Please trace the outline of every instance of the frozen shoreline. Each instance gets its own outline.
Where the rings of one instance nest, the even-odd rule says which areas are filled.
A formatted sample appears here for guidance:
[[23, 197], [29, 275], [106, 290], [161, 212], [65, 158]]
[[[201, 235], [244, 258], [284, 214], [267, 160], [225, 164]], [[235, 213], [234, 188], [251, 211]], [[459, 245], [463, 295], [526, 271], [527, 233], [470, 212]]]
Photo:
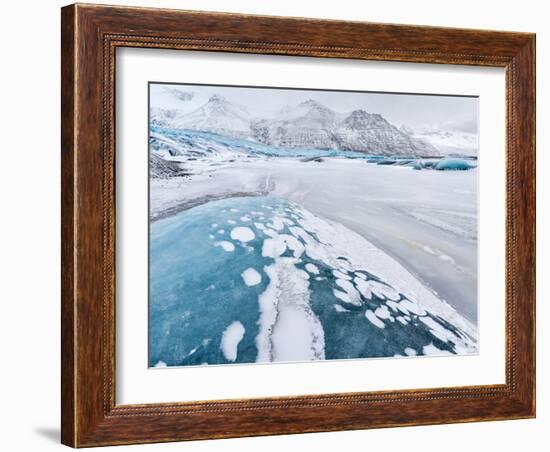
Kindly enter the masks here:
[[413, 274], [468, 319], [477, 322], [477, 170], [457, 172], [415, 171], [409, 168], [368, 164], [363, 161], [325, 157], [322, 162], [302, 162], [295, 158], [242, 158], [232, 162], [222, 162], [217, 166], [185, 178], [152, 179], [150, 190], [150, 205], [152, 221], [211, 200], [237, 196], [270, 194], [299, 204], [316, 214], [339, 223], [360, 234], [399, 262]]

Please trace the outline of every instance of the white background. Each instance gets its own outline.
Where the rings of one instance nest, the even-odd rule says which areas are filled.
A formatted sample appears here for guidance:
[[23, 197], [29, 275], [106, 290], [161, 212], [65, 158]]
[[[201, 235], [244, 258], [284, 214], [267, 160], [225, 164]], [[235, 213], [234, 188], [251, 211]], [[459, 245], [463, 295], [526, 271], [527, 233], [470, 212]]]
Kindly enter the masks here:
[[[499, 68], [355, 61], [258, 55], [219, 54], [208, 52], [189, 52], [134, 49], [120, 49], [117, 54], [117, 150], [116, 167], [117, 181], [117, 403], [123, 404], [222, 399], [453, 386], [500, 384], [505, 382], [504, 339], [505, 294], [504, 290], [505, 214], [505, 83], [504, 70]], [[392, 92], [438, 93], [479, 95], [480, 148], [479, 191], [479, 334], [480, 351], [474, 356], [433, 357], [408, 359], [346, 360], [305, 363], [266, 365], [203, 366], [148, 370], [146, 366], [148, 294], [148, 213], [147, 196], [148, 108], [146, 87], [149, 80], [169, 80], [221, 84], [262, 85], [383, 91]], [[495, 199], [495, 193], [503, 193], [499, 200]]]
[[[2, 119], [2, 170], [0, 178], [3, 214], [1, 241], [2, 309], [0, 331], [3, 356], [0, 384], [1, 448], [10, 451], [45, 451], [58, 449], [59, 399], [59, 276], [59, 8], [64, 2], [29, 0], [25, 2], [6, 2], [2, 10], [2, 89], [0, 100]], [[350, 451], [372, 449], [420, 451], [445, 450], [450, 452], [491, 448], [498, 451], [545, 450], [542, 442], [550, 427], [548, 379], [548, 355], [549, 335], [541, 328], [550, 316], [550, 309], [544, 304], [543, 295], [548, 287], [544, 255], [548, 252], [548, 235], [541, 232], [550, 229], [550, 218], [544, 206], [550, 181], [540, 176], [538, 186], [538, 274], [543, 276], [538, 280], [538, 419], [530, 420], [301, 435], [174, 444], [120, 447], [115, 450], [257, 451], [304, 450], [321, 451], [339, 449]], [[550, 122], [548, 113], [550, 80], [550, 31], [546, 31], [549, 15], [542, 1], [463, 1], [457, 2], [389, 0], [384, 2], [279, 0], [275, 2], [225, 0], [169, 1], [116, 0], [121, 4], [329, 18], [526, 31], [537, 32], [538, 128], [538, 168], [546, 168], [550, 163], [548, 151], [550, 132], [541, 126]]]

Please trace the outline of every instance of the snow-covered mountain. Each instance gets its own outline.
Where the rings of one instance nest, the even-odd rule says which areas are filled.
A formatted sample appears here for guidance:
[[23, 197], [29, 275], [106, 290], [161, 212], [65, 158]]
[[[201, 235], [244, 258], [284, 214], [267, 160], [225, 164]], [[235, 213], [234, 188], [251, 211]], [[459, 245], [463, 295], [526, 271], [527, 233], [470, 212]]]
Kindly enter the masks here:
[[476, 133], [467, 132], [458, 130], [439, 130], [431, 128], [421, 128], [415, 130], [406, 126], [402, 126], [401, 130], [415, 138], [420, 139], [433, 145], [444, 155], [458, 154], [467, 155], [478, 155], [478, 138]]
[[361, 109], [347, 114], [338, 113], [317, 101], [311, 99], [283, 109], [273, 118], [253, 118], [245, 108], [218, 95], [213, 95], [204, 105], [188, 114], [180, 114], [170, 110], [155, 110], [151, 112], [151, 125], [217, 133], [231, 137], [246, 138], [268, 146], [294, 148], [310, 148], [364, 152], [376, 154], [397, 155], [439, 155], [437, 147], [396, 127], [379, 114], [371, 113]]
[[174, 110], [162, 110], [158, 109], [151, 112], [151, 124], [154, 125], [178, 128], [182, 129], [206, 131], [230, 136], [243, 137], [248, 137], [250, 134], [250, 126], [251, 118], [249, 113], [246, 108], [230, 102], [222, 96], [216, 95], [212, 95], [205, 104], [188, 114], [174, 113]]

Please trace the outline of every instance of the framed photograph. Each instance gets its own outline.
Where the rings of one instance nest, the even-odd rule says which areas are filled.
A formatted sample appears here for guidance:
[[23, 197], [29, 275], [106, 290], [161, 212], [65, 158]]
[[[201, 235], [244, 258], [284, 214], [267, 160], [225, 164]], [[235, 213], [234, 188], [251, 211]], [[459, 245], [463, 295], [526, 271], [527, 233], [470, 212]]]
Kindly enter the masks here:
[[535, 417], [535, 38], [534, 34], [75, 4], [62, 9], [62, 443], [80, 447]]

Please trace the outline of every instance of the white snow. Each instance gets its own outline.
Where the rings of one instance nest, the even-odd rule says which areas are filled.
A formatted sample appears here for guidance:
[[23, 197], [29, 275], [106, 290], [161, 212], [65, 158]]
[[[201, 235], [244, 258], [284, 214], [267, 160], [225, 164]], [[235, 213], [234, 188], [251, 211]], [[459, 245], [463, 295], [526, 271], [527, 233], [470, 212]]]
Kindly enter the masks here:
[[312, 310], [309, 301], [309, 291], [308, 274], [296, 267], [297, 259], [293, 258], [280, 257], [275, 259], [274, 263], [264, 268], [270, 280], [266, 290], [260, 295], [258, 300], [260, 309], [259, 332], [256, 338], [256, 344], [258, 351], [257, 362], [286, 361], [304, 361], [324, 359], [324, 333], [321, 323]]
[[234, 244], [228, 241], [220, 241], [213, 244], [216, 246], [222, 247], [226, 252], [232, 252], [236, 249], [235, 248]]
[[281, 256], [288, 248], [293, 252], [293, 256], [296, 258], [300, 257], [304, 251], [304, 246], [293, 236], [286, 234], [275, 234], [270, 238], [263, 241], [262, 256], [274, 258]]
[[387, 320], [392, 318], [392, 316], [388, 309], [386, 305], [381, 305], [383, 306], [378, 307], [374, 312], [375, 315], [381, 319]]
[[277, 231], [281, 231], [285, 226], [285, 222], [283, 217], [277, 216], [276, 216], [272, 218], [271, 222], [267, 224], [267, 226]]
[[409, 300], [404, 299], [394, 305], [404, 314], [408, 315], [410, 312], [419, 316], [426, 316], [426, 311], [420, 307], [418, 303], [413, 302]]
[[167, 365], [164, 361], [160, 360], [152, 367], [157, 368], [163, 368], [167, 367]]
[[243, 338], [245, 333], [245, 329], [241, 322], [237, 321], [233, 321], [223, 332], [221, 341], [220, 348], [225, 358], [229, 361], [233, 362], [236, 360], [238, 351], [238, 346]]
[[436, 356], [441, 355], [452, 355], [452, 353], [448, 351], [437, 348], [433, 343], [431, 343], [423, 347], [423, 354], [426, 355]]
[[408, 323], [408, 321], [404, 318], [402, 316], [398, 316], [397, 318], [396, 316], [397, 321], [398, 321], [404, 325], [407, 325]]
[[372, 292], [370, 286], [370, 284], [366, 281], [358, 277], [356, 277], [355, 279], [354, 277], [354, 282], [357, 289], [361, 294], [363, 297], [370, 300], [372, 297]]
[[371, 310], [367, 310], [365, 313], [366, 318], [374, 325], [381, 329], [385, 328], [384, 324]]
[[316, 265], [311, 263], [307, 263], [305, 266], [305, 268], [308, 272], [312, 274], [317, 275], [319, 274], [319, 270], [317, 266]]
[[345, 312], [350, 312], [349, 310], [338, 304], [335, 304], [333, 305], [335, 310], [340, 313]]
[[407, 347], [406, 349], [405, 347], [404, 353], [408, 356], [416, 356], [417, 354], [416, 350], [413, 349], [409, 347]]
[[353, 304], [353, 303], [349, 295], [345, 292], [343, 292], [339, 290], [333, 290], [333, 292], [334, 296], [344, 302], [349, 304]]
[[350, 281], [351, 279], [352, 278], [348, 275], [338, 270], [335, 270], [332, 272], [335, 278], [342, 279]]
[[451, 331], [446, 328], [442, 325], [431, 318], [426, 316], [427, 317], [422, 317], [418, 318], [430, 329], [430, 333], [439, 339], [443, 342], [449, 342], [450, 339], [454, 343], [460, 343], [460, 339]]
[[251, 228], [245, 227], [234, 227], [231, 232], [230, 235], [233, 240], [238, 240], [244, 243], [253, 240], [255, 237], [255, 235]]
[[336, 279], [335, 283], [347, 294], [351, 304], [353, 304], [357, 306], [361, 306], [361, 301], [359, 293], [355, 288], [353, 284], [349, 281], [344, 279]]
[[262, 279], [261, 274], [257, 272], [254, 268], [248, 268], [244, 271], [243, 271], [241, 275], [246, 285], [250, 287], [253, 286], [260, 284]]

